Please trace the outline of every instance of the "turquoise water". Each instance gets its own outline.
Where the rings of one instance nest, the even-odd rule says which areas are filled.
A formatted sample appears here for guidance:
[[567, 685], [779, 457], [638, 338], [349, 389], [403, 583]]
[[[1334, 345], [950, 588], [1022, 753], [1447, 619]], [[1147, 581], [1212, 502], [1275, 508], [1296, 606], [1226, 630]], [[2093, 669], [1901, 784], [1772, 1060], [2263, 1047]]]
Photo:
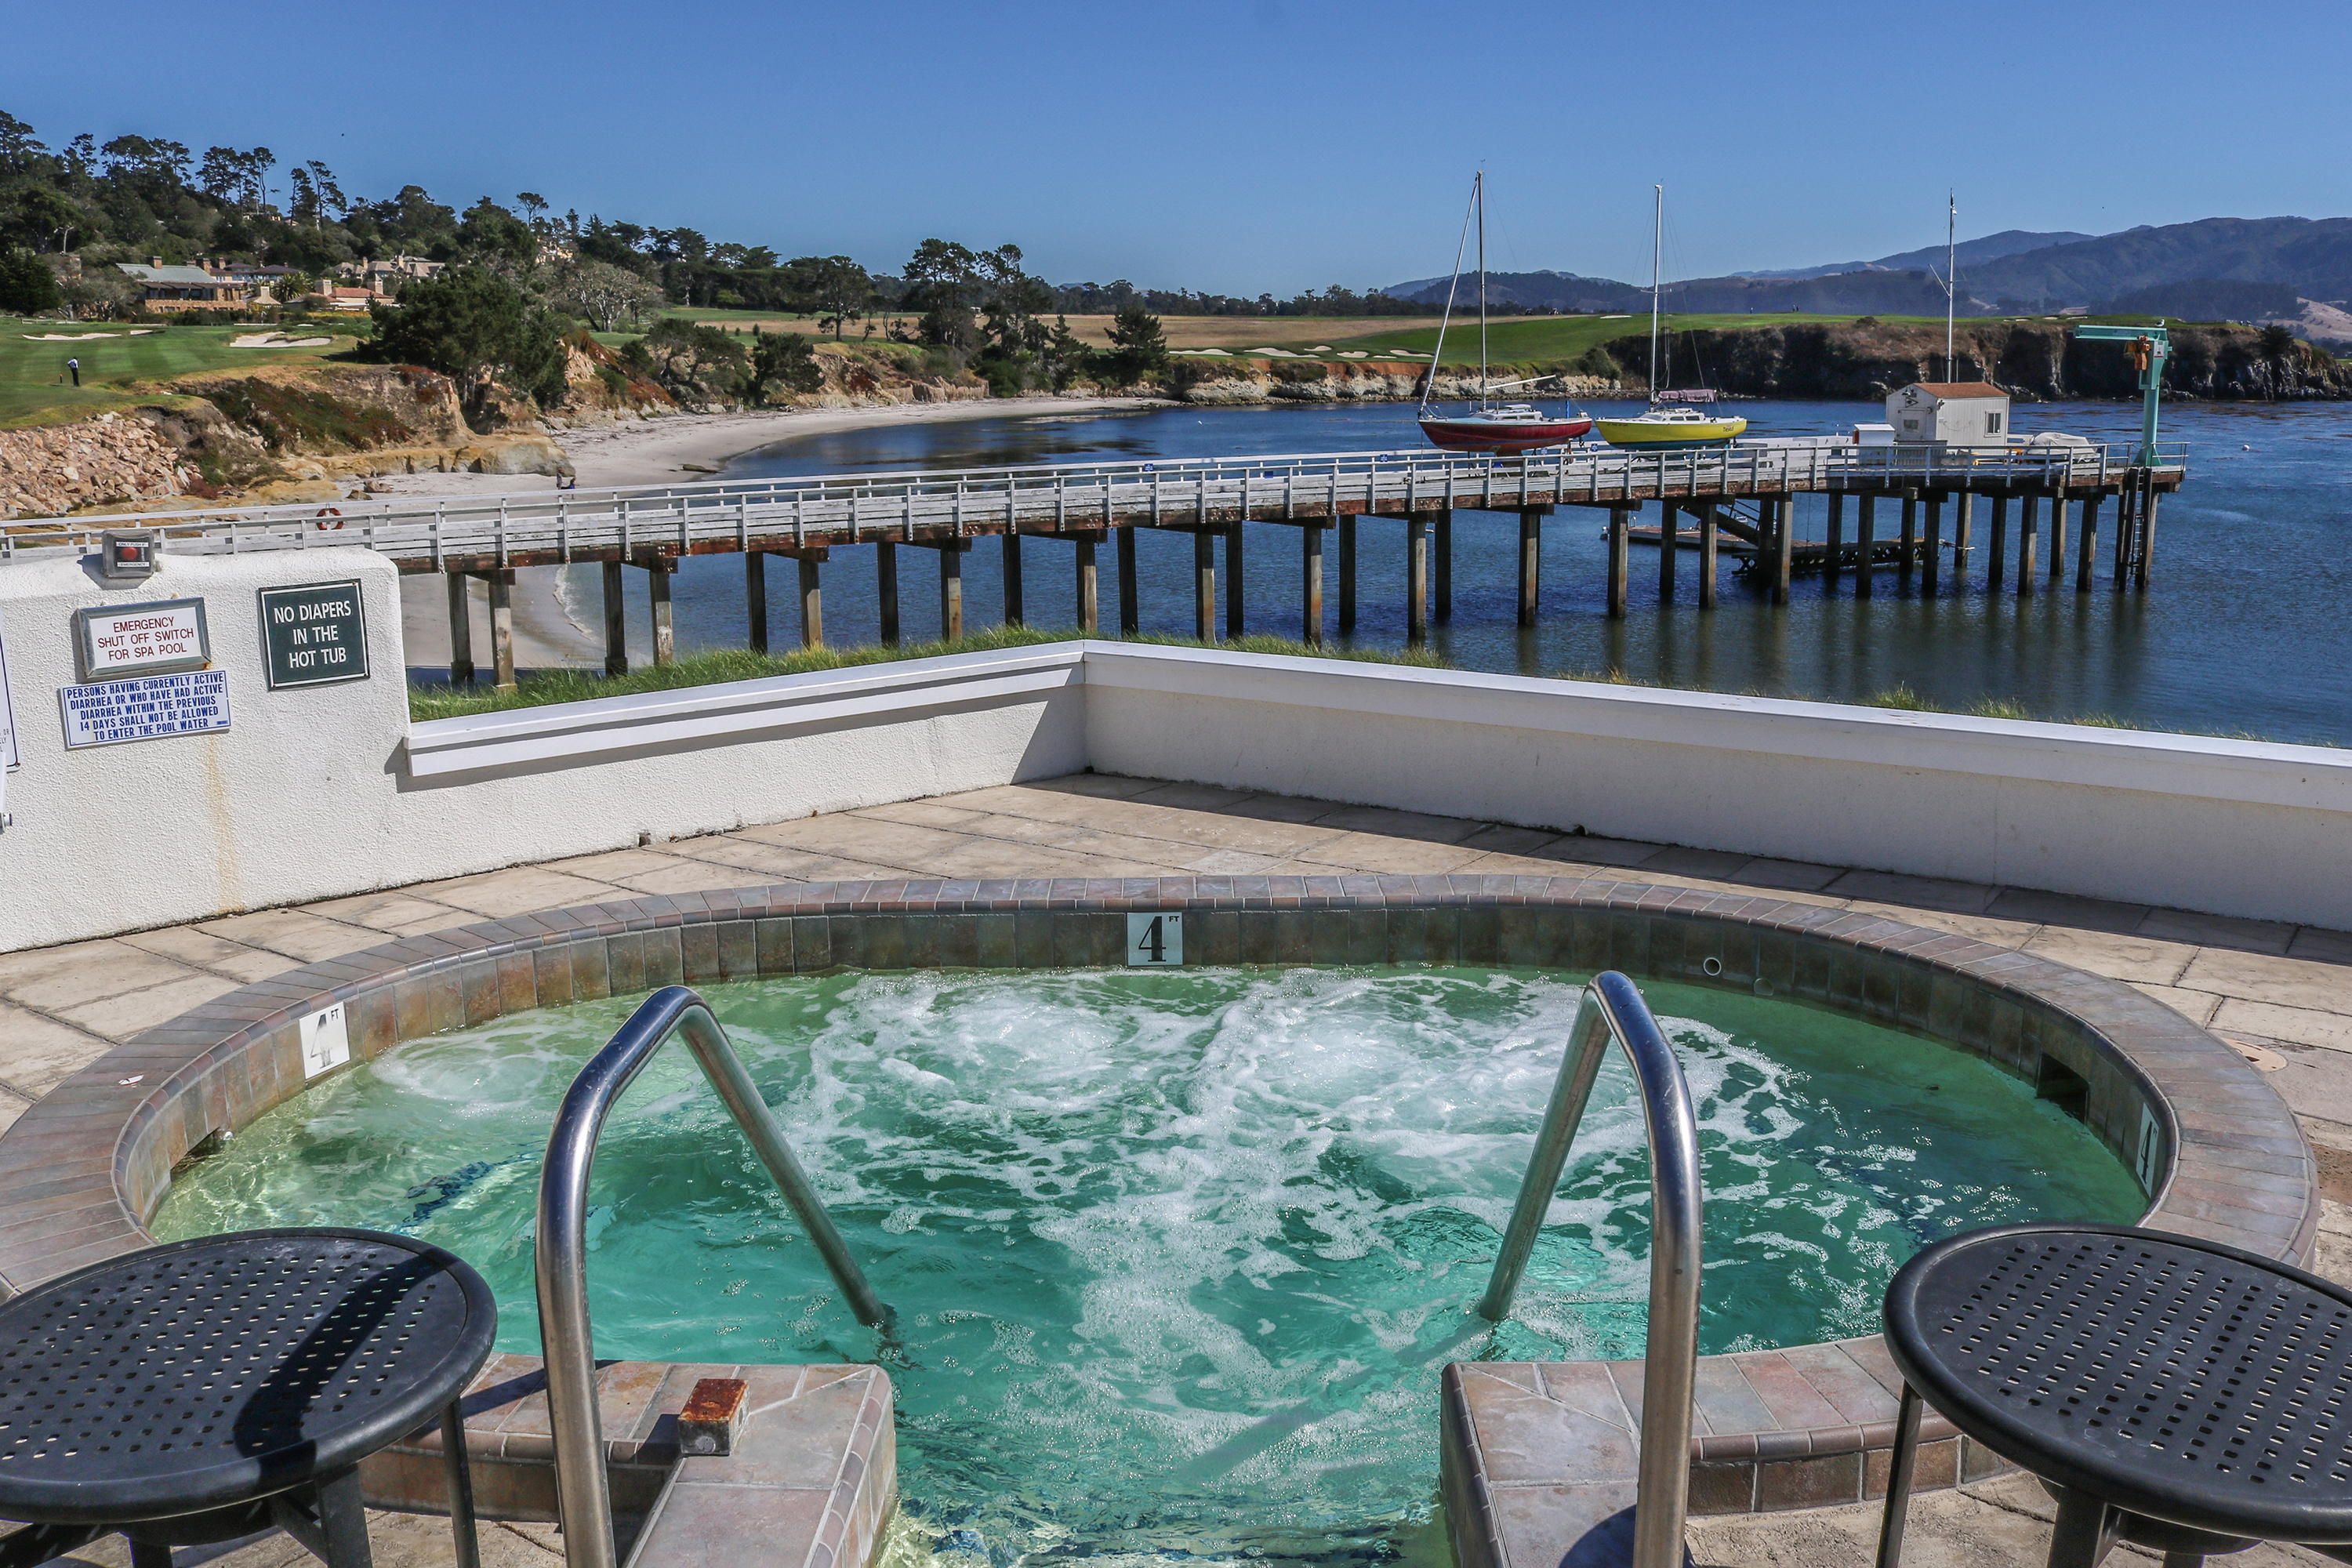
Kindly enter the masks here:
[[[1465, 969], [854, 973], [725, 985], [710, 997], [901, 1330], [893, 1353], [906, 1504], [919, 1524], [991, 1554], [1159, 1548], [1386, 1552], [1427, 1517], [1434, 1492], [1437, 1371], [1445, 1361], [1639, 1355], [1648, 1247], [1647, 1160], [1630, 1078], [1613, 1052], [1511, 1322], [1494, 1328], [1473, 1313], [1576, 1012], [1578, 982], [1554, 973]], [[1708, 1209], [1702, 1349], [1715, 1352], [1874, 1331], [1885, 1280], [1916, 1248], [1956, 1229], [2030, 1217], [2129, 1222], [2145, 1205], [2119, 1162], [2015, 1079], [1959, 1052], [1801, 1005], [1654, 983], [1643, 990], [1682, 1054], [1699, 1110]], [[498, 1291], [504, 1349], [537, 1352], [530, 1237], [542, 1143], [562, 1089], [634, 1005], [612, 1000], [545, 1010], [404, 1045], [267, 1115], [175, 1184], [153, 1226], [166, 1238], [265, 1224], [358, 1224], [419, 1235], [467, 1257]], [[877, 1360], [878, 1342], [840, 1306], [817, 1259], [681, 1047], [656, 1059], [615, 1113], [594, 1172], [589, 1268], [600, 1355], [726, 1361]]]

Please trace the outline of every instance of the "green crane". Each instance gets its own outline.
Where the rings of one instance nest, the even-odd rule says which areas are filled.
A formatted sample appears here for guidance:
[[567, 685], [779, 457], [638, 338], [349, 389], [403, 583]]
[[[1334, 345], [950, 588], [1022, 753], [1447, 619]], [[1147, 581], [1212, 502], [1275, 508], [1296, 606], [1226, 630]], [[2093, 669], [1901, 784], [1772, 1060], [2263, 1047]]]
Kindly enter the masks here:
[[2078, 341], [2107, 341], [2129, 342], [2133, 361], [2139, 373], [2144, 405], [2143, 440], [2137, 461], [2139, 467], [2156, 467], [2159, 397], [2163, 366], [2169, 354], [2168, 332], [2165, 326], [2141, 327], [2102, 325], [2085, 325], [2074, 328], [2073, 336]]

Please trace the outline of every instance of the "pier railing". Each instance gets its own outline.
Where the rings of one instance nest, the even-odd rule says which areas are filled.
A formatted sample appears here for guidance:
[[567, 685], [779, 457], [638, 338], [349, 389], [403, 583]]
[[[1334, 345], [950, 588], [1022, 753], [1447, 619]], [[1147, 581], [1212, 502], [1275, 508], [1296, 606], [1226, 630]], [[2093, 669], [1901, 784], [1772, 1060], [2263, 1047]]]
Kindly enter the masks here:
[[[932, 470], [458, 497], [372, 497], [331, 502], [92, 516], [0, 527], [0, 560], [27, 548], [92, 547], [104, 529], [161, 529], [172, 552], [213, 553], [364, 544], [418, 572], [741, 551], [812, 549], [883, 541], [916, 542], [1009, 531], [1053, 532], [1139, 526], [1200, 528], [1240, 520], [1314, 521], [1349, 514], [1636, 503], [1662, 497], [1718, 499], [1816, 491], [2112, 488], [2134, 467], [2137, 444], [2059, 444], [1980, 449], [1790, 443], [1664, 452], [1576, 447], [1510, 458], [1423, 451], [1150, 459], [943, 471]], [[2185, 444], [2160, 447], [2158, 469], [2185, 469]]]

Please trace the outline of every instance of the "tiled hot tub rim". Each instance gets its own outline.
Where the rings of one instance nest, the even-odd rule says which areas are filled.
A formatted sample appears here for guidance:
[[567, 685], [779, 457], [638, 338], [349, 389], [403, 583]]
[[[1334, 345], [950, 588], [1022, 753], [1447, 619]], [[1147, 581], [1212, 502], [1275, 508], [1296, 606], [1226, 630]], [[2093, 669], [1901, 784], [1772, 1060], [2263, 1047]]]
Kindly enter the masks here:
[[[1855, 1011], [2025, 1071], [2047, 1055], [2084, 1079], [2088, 1121], [2130, 1165], [2152, 1120], [2162, 1178], [2146, 1222], [2299, 1260], [2318, 1221], [2310, 1153], [2283, 1101], [2217, 1038], [2129, 986], [1974, 939], [1832, 906], [1595, 877], [1335, 875], [1331, 877], [861, 881], [656, 897], [484, 921], [307, 965], [217, 998], [117, 1048], [44, 1097], [0, 1141], [0, 1285], [11, 1292], [150, 1240], [142, 1227], [184, 1153], [217, 1130], [233, 1130], [302, 1089], [297, 1020], [335, 1001], [346, 1004], [354, 1056], [511, 1011], [594, 996], [835, 968], [1034, 968], [1122, 963], [1127, 912], [1184, 910], [1188, 962], [1198, 963], [1463, 963], [1591, 970], [1772, 991]], [[1882, 1447], [1892, 1411], [1810, 1426], [1716, 1431], [1701, 1414], [1694, 1461], [1768, 1469]], [[1872, 1341], [1787, 1349], [1871, 1354]], [[1454, 911], [1433, 927], [1422, 911]]]

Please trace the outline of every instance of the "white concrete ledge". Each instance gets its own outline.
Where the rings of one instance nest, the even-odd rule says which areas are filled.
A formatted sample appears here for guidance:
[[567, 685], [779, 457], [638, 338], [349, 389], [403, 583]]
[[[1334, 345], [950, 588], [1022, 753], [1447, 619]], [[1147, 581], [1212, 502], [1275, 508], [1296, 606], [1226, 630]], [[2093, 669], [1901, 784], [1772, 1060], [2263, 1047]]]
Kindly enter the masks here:
[[793, 675], [424, 721], [411, 725], [406, 741], [407, 769], [413, 777], [437, 777], [542, 763], [591, 763], [652, 748], [749, 740], [789, 731], [856, 722], [1056, 689], [1080, 682], [1085, 645], [1075, 643]]

